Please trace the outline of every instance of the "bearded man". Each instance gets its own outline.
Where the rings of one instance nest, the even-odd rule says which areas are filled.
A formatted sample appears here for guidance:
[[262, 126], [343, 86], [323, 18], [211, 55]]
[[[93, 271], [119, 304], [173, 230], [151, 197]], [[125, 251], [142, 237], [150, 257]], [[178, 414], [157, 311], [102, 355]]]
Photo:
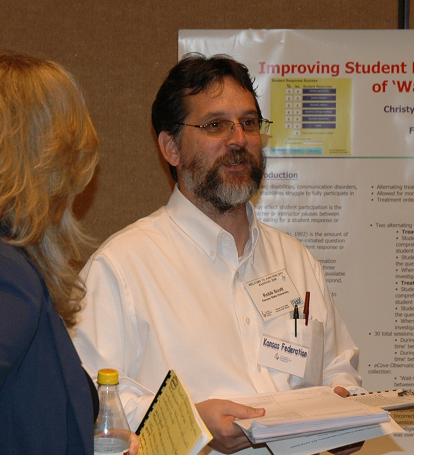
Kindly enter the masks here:
[[[160, 88], [152, 107], [152, 120], [160, 151], [169, 165], [176, 184], [167, 205], [114, 235], [91, 258], [80, 275], [88, 288], [81, 319], [74, 341], [86, 368], [94, 377], [99, 368], [111, 365], [120, 371], [120, 394], [130, 425], [136, 429], [168, 369], [175, 369], [190, 392], [198, 410], [214, 437], [210, 447], [223, 452], [234, 452], [251, 446], [235, 422], [235, 418], [251, 418], [264, 415], [264, 411], [226, 400], [233, 397], [325, 384], [344, 394], [360, 384], [356, 369], [358, 351], [330, 298], [320, 265], [303, 245], [292, 237], [258, 221], [250, 199], [259, 189], [264, 170], [262, 143], [271, 122], [262, 117], [251, 78], [245, 66], [226, 56], [206, 57], [192, 54], [185, 57], [173, 68]], [[277, 367], [274, 361], [268, 363], [271, 347], [287, 344], [301, 348], [294, 353], [308, 354], [304, 374], [286, 365]], [[310, 292], [311, 316], [300, 324], [298, 334], [294, 334], [293, 305], [303, 303], [306, 291]]]

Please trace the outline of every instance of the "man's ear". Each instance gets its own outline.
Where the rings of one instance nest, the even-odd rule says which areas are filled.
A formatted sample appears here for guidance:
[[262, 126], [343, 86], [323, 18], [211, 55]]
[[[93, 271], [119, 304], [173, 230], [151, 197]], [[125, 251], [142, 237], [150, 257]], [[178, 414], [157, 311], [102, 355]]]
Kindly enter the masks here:
[[163, 156], [168, 163], [173, 166], [177, 166], [180, 161], [180, 153], [174, 136], [169, 133], [165, 131], [161, 131], [158, 137], [158, 142], [160, 150]]

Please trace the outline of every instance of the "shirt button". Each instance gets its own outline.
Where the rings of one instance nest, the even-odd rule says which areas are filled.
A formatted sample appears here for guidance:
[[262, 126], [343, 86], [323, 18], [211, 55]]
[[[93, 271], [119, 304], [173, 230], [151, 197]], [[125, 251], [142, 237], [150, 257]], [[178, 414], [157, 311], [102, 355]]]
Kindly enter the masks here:
[[246, 317], [245, 320], [246, 325], [249, 326], [250, 324], [250, 318], [248, 317]]

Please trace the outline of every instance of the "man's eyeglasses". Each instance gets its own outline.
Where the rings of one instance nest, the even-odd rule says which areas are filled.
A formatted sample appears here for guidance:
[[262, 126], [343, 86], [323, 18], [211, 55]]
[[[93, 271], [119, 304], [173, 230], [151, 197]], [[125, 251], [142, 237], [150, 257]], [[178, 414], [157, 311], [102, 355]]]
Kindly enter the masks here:
[[202, 130], [206, 133], [213, 136], [229, 136], [234, 130], [236, 125], [240, 125], [244, 132], [252, 134], [268, 134], [270, 126], [273, 122], [266, 119], [255, 117], [241, 119], [239, 122], [223, 119], [216, 119], [200, 125], [184, 123], [177, 123], [177, 125], [194, 127]]

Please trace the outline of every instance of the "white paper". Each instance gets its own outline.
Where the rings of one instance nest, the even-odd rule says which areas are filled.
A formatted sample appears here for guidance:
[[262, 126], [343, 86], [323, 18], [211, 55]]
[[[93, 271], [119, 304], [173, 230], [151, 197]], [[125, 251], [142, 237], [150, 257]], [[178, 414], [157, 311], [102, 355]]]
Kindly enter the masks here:
[[356, 402], [350, 402], [334, 393], [330, 387], [321, 386], [289, 391], [266, 394], [236, 399], [231, 399], [243, 404], [265, 408], [266, 412], [265, 416], [253, 419], [236, 420], [237, 424], [242, 428], [253, 442], [263, 442], [269, 439], [281, 436], [292, 436], [298, 434], [302, 435], [312, 433], [381, 423], [389, 420], [389, 414], [380, 408], [367, 406]]
[[296, 454], [313, 454], [329, 450], [346, 445], [382, 436], [396, 433], [400, 433], [404, 431], [401, 427], [397, 425], [395, 421], [394, 420], [376, 425], [370, 425], [362, 427], [351, 428], [338, 431], [328, 432], [294, 438], [284, 439], [268, 442], [268, 446], [274, 454], [283, 454], [287, 455]]

